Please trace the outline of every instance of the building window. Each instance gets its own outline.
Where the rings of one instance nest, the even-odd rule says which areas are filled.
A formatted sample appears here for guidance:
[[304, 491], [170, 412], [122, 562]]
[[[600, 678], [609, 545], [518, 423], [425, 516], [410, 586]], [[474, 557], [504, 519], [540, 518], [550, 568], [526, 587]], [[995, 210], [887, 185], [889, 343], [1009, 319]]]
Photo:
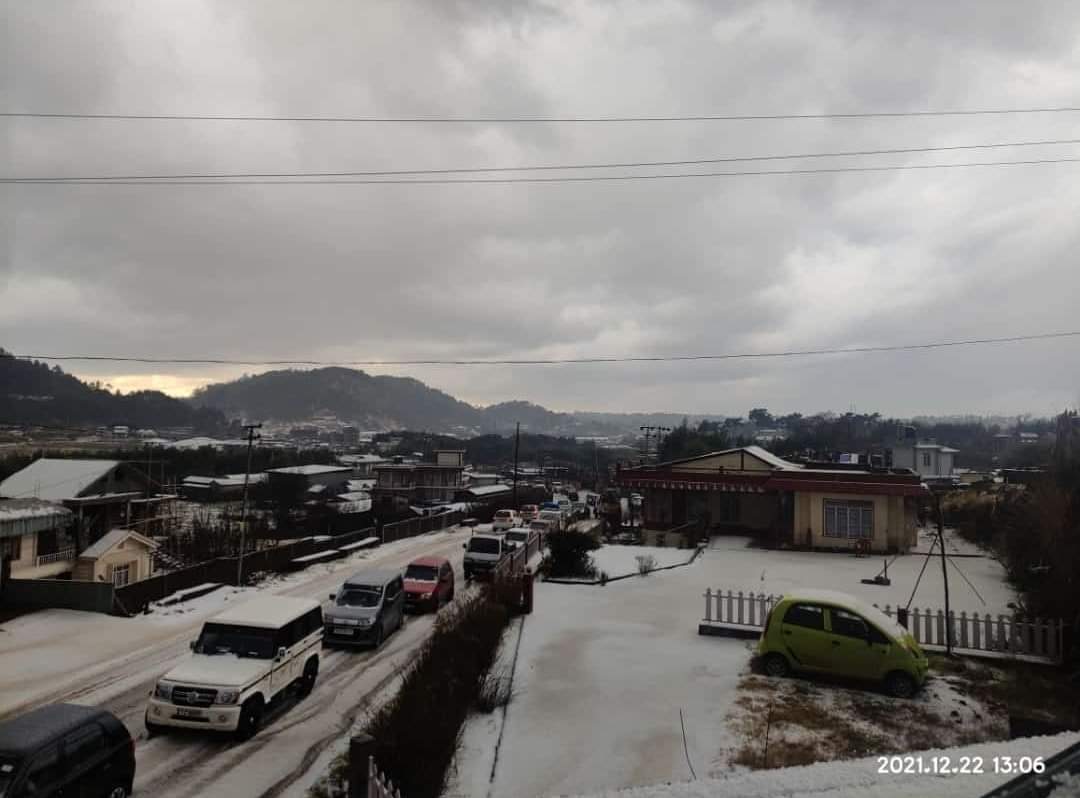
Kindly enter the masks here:
[[824, 537], [839, 538], [873, 538], [873, 502], [859, 501], [835, 501], [825, 500], [824, 505]]
[[922, 453], [922, 465], [925, 467], [931, 467], [931, 453], [927, 451]]
[[115, 587], [122, 587], [130, 583], [130, 564], [126, 564], [121, 566], [114, 566], [112, 574], [112, 581]]
[[21, 560], [21, 536], [9, 537], [0, 539], [0, 561], [8, 559], [16, 561]]

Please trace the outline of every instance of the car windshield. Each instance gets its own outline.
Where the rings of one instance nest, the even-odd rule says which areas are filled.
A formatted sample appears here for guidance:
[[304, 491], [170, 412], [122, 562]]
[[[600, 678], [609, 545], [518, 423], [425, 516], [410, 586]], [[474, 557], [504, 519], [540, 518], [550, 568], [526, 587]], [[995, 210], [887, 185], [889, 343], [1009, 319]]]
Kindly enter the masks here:
[[438, 571], [437, 567], [426, 565], [410, 564], [407, 568], [404, 575], [405, 579], [419, 581], [433, 582], [437, 581]]
[[506, 534], [506, 539], [510, 541], [519, 542], [524, 542], [527, 538], [527, 533], [523, 532], [515, 532], [511, 531]]
[[337, 606], [343, 606], [367, 608], [378, 606], [382, 593], [382, 588], [378, 586], [363, 586], [349, 585], [337, 596]]
[[491, 554], [498, 554], [500, 546], [499, 541], [488, 538], [472, 538], [469, 542], [468, 547], [468, 551], [476, 553]]
[[203, 628], [194, 648], [196, 653], [207, 655], [233, 655], [244, 658], [269, 659], [273, 658], [275, 649], [274, 644], [275, 630], [234, 625], [208, 623]]

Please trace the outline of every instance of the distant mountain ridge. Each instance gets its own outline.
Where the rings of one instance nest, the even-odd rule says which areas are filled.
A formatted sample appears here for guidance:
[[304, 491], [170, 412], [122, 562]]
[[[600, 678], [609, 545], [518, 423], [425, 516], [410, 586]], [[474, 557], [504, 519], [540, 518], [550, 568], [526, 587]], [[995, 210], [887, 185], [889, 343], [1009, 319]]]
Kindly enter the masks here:
[[15, 357], [0, 348], [0, 422], [11, 424], [62, 425], [127, 425], [137, 428], [172, 427], [190, 427], [203, 432], [216, 432], [224, 427], [224, 416], [215, 409], [194, 407], [188, 403], [157, 391], [141, 391], [125, 394], [115, 393], [100, 385], [92, 385], [45, 363]]

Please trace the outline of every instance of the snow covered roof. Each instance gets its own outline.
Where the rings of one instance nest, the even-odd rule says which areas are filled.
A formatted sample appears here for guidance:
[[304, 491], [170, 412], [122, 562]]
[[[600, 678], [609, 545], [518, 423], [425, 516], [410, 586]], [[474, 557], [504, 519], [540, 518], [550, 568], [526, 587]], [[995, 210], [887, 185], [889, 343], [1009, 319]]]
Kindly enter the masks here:
[[11, 498], [21, 498], [32, 497], [55, 501], [77, 497], [92, 484], [120, 465], [119, 461], [103, 460], [41, 458], [0, 482], [0, 496]]
[[658, 464], [660, 466], [679, 464], [720, 456], [743, 452], [758, 459], [777, 470], [790, 471], [803, 470], [803, 466], [783, 459], [756, 444], [747, 446], [731, 448], [726, 450], [716, 451], [701, 455]]
[[346, 483], [346, 487], [349, 492], [366, 491], [375, 487], [376, 483], [376, 479], [360, 479], [358, 480], [348, 480]]
[[336, 498], [344, 502], [368, 500], [370, 499], [370, 494], [365, 491], [350, 491], [336, 496]]
[[78, 554], [80, 558], [99, 558], [125, 540], [133, 538], [152, 549], [158, 545], [152, 540], [132, 530], [117, 528], [107, 533], [94, 543]]
[[186, 450], [198, 449], [204, 447], [219, 447], [223, 445], [224, 441], [209, 437], [200, 436], [176, 441], [168, 445], [171, 448]]
[[468, 488], [467, 491], [472, 496], [477, 497], [499, 495], [507, 493], [513, 489], [509, 486], [504, 484], [497, 484], [495, 485], [487, 485]]
[[0, 537], [16, 537], [68, 524], [73, 516], [72, 512], [63, 506], [35, 498], [24, 498], [22, 499], [0, 499]]
[[[211, 476], [191, 475], [184, 478], [182, 484], [191, 487], [209, 487], [215, 484], [220, 487], [239, 487], [244, 484], [245, 474], [229, 474], [221, 476]], [[253, 473], [248, 478], [249, 485], [265, 482], [267, 478], [265, 473]]]
[[267, 473], [309, 476], [313, 476], [332, 473], [340, 473], [352, 471], [348, 466], [339, 466], [310, 464], [312, 465], [305, 465], [285, 467], [273, 469], [268, 469]]
[[279, 628], [306, 612], [320, 607], [320, 603], [312, 599], [295, 598], [276, 595], [264, 595], [228, 609], [208, 621], [212, 623], [232, 624], [262, 628]]

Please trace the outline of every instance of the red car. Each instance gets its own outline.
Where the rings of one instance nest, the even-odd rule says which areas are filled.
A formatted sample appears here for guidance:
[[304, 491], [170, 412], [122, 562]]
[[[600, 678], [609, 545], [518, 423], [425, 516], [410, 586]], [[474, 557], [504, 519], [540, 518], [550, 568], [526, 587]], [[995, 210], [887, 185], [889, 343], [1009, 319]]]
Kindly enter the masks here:
[[455, 585], [453, 568], [447, 559], [439, 557], [421, 557], [411, 562], [407, 567], [404, 574], [404, 582], [406, 610], [421, 610], [428, 609], [437, 610], [442, 603], [452, 601], [454, 594]]

